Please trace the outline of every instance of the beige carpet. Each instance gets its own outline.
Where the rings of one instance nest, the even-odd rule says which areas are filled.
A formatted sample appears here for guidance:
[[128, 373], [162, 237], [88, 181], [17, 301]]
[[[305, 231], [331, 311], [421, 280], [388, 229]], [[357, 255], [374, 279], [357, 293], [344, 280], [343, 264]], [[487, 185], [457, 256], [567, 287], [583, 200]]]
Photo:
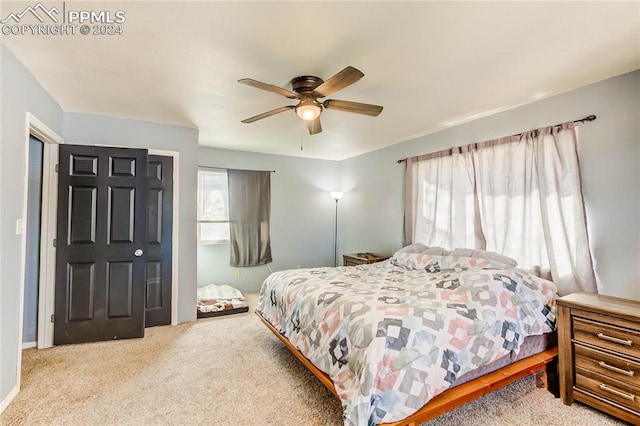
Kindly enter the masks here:
[[[172, 327], [159, 327], [148, 329], [145, 339], [140, 339], [65, 346], [40, 351], [33, 349], [23, 351], [22, 390], [0, 417], [0, 423], [10, 425], [63, 424], [67, 425], [190, 424], [229, 425], [341, 425], [341, 406], [319, 381], [301, 365], [252, 312], [256, 301], [256, 295], [250, 295], [251, 312], [209, 319]], [[535, 388], [534, 379], [524, 379], [510, 386], [431, 421], [428, 425], [589, 425], [609, 425], [620, 424], [610, 417], [577, 403], [568, 408], [544, 390]]]

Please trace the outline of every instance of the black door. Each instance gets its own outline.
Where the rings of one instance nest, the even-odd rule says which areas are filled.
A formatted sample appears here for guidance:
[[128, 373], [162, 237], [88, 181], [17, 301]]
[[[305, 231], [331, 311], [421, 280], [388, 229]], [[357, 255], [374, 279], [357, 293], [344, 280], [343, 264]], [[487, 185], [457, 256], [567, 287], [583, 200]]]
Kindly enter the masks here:
[[145, 258], [147, 154], [146, 150], [86, 146], [60, 145], [59, 166], [54, 342], [55, 345], [137, 337], [144, 337]]
[[149, 155], [147, 173], [147, 228], [146, 281], [145, 323], [147, 327], [171, 324], [172, 250], [173, 167], [173, 161], [172, 157]]

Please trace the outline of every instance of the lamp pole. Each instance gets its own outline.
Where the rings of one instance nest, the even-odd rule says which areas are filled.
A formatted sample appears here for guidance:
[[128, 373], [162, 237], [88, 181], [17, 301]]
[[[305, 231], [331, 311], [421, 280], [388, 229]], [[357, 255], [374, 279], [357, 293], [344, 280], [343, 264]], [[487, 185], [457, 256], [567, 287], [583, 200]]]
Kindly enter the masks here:
[[338, 214], [338, 202], [344, 194], [343, 192], [334, 191], [329, 193], [334, 199], [336, 204], [335, 209], [335, 213], [334, 236], [334, 266], [338, 266], [337, 261], [337, 236]]
[[337, 263], [337, 239], [338, 209], [338, 204], [339, 198], [336, 198], [335, 201], [336, 204], [335, 209], [335, 219], [334, 240], [334, 266], [338, 266]]

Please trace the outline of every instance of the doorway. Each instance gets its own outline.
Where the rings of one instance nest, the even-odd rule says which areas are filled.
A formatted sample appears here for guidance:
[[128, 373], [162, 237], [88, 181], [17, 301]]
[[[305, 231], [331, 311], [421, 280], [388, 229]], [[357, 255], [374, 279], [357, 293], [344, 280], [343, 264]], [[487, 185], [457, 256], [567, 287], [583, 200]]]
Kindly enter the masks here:
[[[37, 335], [37, 349], [53, 347], [55, 288], [55, 267], [56, 249], [54, 245], [56, 237], [58, 173], [55, 171], [58, 163], [58, 149], [64, 142], [56, 133], [30, 113], [27, 113], [27, 131], [25, 135], [25, 154], [31, 134], [44, 143], [43, 162], [43, 173], [41, 225], [40, 270], [37, 304], [38, 308]], [[173, 187], [172, 192], [173, 197], [171, 224], [171, 245], [169, 249], [163, 248], [163, 253], [170, 252], [171, 288], [170, 296], [162, 298], [163, 311], [166, 307], [170, 312], [170, 325], [178, 324], [178, 315], [179, 267], [178, 263], [179, 231], [178, 227], [179, 215], [179, 153], [175, 151], [149, 149], [149, 154], [166, 157], [172, 161], [173, 179], [168, 178]], [[20, 333], [17, 358], [21, 361], [21, 356], [23, 337], [24, 305], [25, 293], [24, 289], [25, 275], [23, 269], [23, 276], [20, 284], [22, 297], [19, 329]], [[28, 180], [25, 172], [23, 218], [27, 218], [27, 190]], [[26, 235], [23, 231], [23, 260], [26, 260]], [[158, 301], [157, 293], [149, 302], [149, 306]], [[25, 155], [25, 168], [28, 168], [28, 156]]]

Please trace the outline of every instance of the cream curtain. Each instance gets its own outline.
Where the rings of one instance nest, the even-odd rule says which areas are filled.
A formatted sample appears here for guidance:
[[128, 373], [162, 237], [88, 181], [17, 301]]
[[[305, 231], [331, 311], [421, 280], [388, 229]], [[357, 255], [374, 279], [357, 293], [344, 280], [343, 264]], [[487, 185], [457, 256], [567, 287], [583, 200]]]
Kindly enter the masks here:
[[534, 272], [555, 282], [561, 295], [578, 291], [597, 292], [596, 282], [589, 246], [582, 193], [575, 126], [572, 122], [526, 133], [419, 157], [407, 159], [405, 222], [405, 243], [419, 242], [451, 249], [461, 247], [477, 248], [501, 253], [518, 260], [520, 267]]
[[478, 225], [480, 221], [476, 194], [472, 151], [467, 146], [424, 156], [407, 159], [406, 204], [413, 207], [405, 209], [405, 245], [415, 242], [423, 242], [428, 241], [430, 246], [449, 247], [484, 247], [484, 238]]

